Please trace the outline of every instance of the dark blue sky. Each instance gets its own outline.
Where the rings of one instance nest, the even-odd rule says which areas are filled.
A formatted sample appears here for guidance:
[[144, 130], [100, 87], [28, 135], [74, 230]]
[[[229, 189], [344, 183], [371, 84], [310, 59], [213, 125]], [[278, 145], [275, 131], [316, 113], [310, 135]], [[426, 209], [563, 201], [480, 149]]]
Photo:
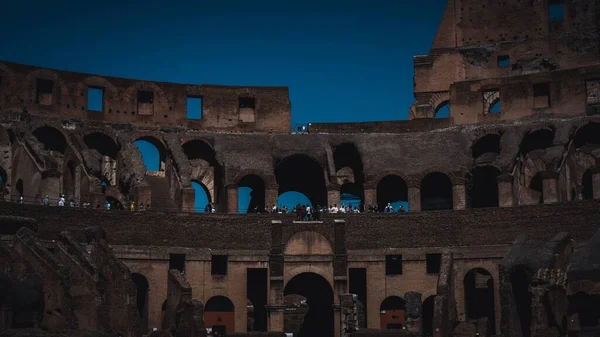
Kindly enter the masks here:
[[108, 1], [27, 1], [5, 0], [0, 17], [0, 59], [33, 65], [112, 76], [151, 80], [200, 84], [264, 85], [284, 85], [290, 87], [293, 123], [406, 119], [413, 97], [413, 55], [427, 55], [447, 0], [328, 0], [244, 1], [224, 0], [202, 1], [140, 1], [136, 0]]

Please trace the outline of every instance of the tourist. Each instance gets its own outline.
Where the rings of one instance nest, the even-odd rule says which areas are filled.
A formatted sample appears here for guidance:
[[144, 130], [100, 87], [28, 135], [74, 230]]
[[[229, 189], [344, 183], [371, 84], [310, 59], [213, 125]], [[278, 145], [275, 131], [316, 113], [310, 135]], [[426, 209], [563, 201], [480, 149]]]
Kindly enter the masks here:
[[45, 206], [49, 206], [49, 197], [50, 196], [46, 195], [43, 200], [43, 205]]
[[60, 207], [64, 207], [66, 202], [65, 198], [63, 194], [60, 194], [59, 197], [58, 206]]
[[19, 204], [23, 204], [23, 200], [24, 200], [22, 193], [19, 198]]
[[406, 211], [404, 207], [402, 206], [404, 205], [400, 205], [398, 209], [398, 212], [401, 213], [405, 213]]
[[75, 207], [76, 205], [74, 200], [72, 199], [71, 198], [69, 205], [71, 207]]
[[105, 206], [106, 210], [110, 210], [111, 208], [111, 203], [107, 200], [106, 199]]

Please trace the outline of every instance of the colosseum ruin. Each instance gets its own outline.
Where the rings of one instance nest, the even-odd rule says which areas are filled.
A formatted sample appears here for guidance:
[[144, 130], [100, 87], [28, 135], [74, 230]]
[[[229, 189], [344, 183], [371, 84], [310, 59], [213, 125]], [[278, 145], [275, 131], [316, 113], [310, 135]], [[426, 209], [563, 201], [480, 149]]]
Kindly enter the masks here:
[[[600, 2], [596, 0], [477, 1], [449, 0], [428, 55], [414, 56], [414, 98], [408, 120], [355, 123], [311, 123], [305, 132], [291, 132], [291, 104], [287, 87], [255, 87], [161, 83], [62, 71], [0, 61], [0, 267], [0, 334], [26, 327], [55, 333], [90, 330], [115, 336], [135, 337], [162, 332], [176, 336], [226, 335], [279, 336], [281, 332], [302, 336], [496, 336], [515, 337], [560, 336], [596, 336], [600, 331], [600, 182]], [[270, 213], [280, 194], [290, 191], [302, 192], [313, 205], [340, 205], [346, 192], [361, 198], [361, 214], [323, 212], [319, 219], [299, 220], [292, 214]], [[158, 148], [157, 170], [148, 170], [134, 141], [144, 140]], [[216, 211], [211, 214], [194, 212], [196, 193], [192, 183], [201, 184]], [[252, 189], [251, 207], [268, 211], [261, 214], [240, 214], [238, 196], [240, 186]], [[395, 201], [406, 201], [407, 212], [371, 212]], [[201, 100], [201, 116], [190, 119], [188, 99]], [[102, 96], [100, 109], [89, 109], [91, 93]], [[151, 206], [143, 210], [128, 211], [131, 203]], [[63, 193], [68, 204], [60, 208], [55, 201]], [[446, 119], [435, 115], [444, 108], [450, 113]], [[114, 208], [95, 207], [109, 201]]]

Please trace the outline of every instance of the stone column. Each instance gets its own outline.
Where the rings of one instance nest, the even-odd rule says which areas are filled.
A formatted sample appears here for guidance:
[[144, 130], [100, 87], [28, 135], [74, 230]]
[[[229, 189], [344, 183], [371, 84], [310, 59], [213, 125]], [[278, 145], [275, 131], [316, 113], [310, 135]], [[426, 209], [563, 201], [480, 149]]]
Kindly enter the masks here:
[[327, 200], [328, 204], [327, 206], [336, 204], [335, 205], [339, 206], [341, 201], [341, 186], [337, 184], [329, 184], [327, 187]]
[[542, 173], [543, 185], [543, 200], [544, 204], [554, 203], [558, 202], [558, 175], [556, 172], [548, 171]]
[[597, 166], [591, 170], [592, 177], [592, 181], [593, 199], [600, 199], [600, 166]]
[[514, 201], [513, 188], [513, 176], [509, 174], [502, 174], [497, 177], [498, 191], [498, 197], [499, 207], [512, 207], [514, 204], [513, 199]]
[[268, 331], [283, 332], [284, 328], [284, 312], [285, 308], [284, 301], [284, 282], [283, 273], [284, 269], [282, 235], [282, 220], [273, 220], [271, 224], [271, 248], [269, 256], [269, 274], [270, 285], [267, 309], [268, 315]]
[[373, 206], [377, 204], [377, 192], [375, 188], [365, 188], [364, 192], [365, 202], [364, 200], [365, 210], [368, 210], [368, 206]]
[[405, 322], [406, 328], [408, 332], [414, 333], [418, 336], [422, 336], [422, 329], [421, 331], [422, 323], [422, 294], [415, 292], [409, 292], [404, 295], [406, 311], [405, 312]]
[[421, 211], [421, 204], [420, 185], [415, 185], [413, 186], [409, 186], [408, 191], [408, 211], [411, 212], [417, 212]]
[[238, 212], [238, 189], [237, 185], [227, 185], [226, 189], [227, 193], [227, 213], [232, 214], [237, 214]]
[[181, 210], [185, 212], [191, 212], [195, 211], [195, 191], [194, 189], [190, 187], [191, 188], [185, 188], [181, 190]]
[[265, 206], [267, 210], [267, 211], [271, 212], [272, 211], [272, 207], [274, 204], [278, 206], [278, 185], [276, 184], [272, 184], [265, 186]]
[[463, 181], [459, 184], [457, 184], [452, 186], [453, 208], [455, 210], [464, 210], [466, 207], [466, 189]]

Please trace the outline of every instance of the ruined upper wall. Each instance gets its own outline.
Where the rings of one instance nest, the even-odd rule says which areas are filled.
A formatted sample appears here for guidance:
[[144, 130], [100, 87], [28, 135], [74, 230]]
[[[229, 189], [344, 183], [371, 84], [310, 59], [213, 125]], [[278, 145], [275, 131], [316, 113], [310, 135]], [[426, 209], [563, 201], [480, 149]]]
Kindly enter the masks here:
[[[257, 87], [177, 84], [160, 82], [151, 82], [101, 76], [40, 68], [5, 62], [0, 62], [0, 109], [7, 111], [25, 111], [35, 115], [68, 117], [117, 123], [129, 123], [145, 126], [181, 126], [193, 129], [221, 131], [289, 133], [291, 121], [291, 106], [288, 87]], [[202, 119], [187, 119], [187, 97], [202, 98]], [[88, 111], [88, 88], [101, 89], [103, 103], [100, 111]]]
[[[488, 108], [499, 98], [504, 104], [499, 114], [501, 119], [516, 119], [534, 114], [536, 109], [541, 108], [532, 101], [542, 93], [548, 93], [548, 104], [544, 104], [545, 112], [556, 114], [590, 114], [590, 105], [599, 103], [589, 101], [594, 95], [600, 73], [597, 67], [600, 63], [600, 5], [598, 0], [573, 1], [569, 0], [511, 1], [449, 0], [429, 55], [414, 57], [414, 92], [416, 100], [411, 108], [410, 119], [433, 118], [440, 107], [449, 104], [451, 117], [456, 124], [470, 124], [482, 122], [478, 115], [485, 115], [489, 110], [466, 111], [461, 106], [471, 104], [471, 98], [463, 99], [452, 87], [468, 81], [472, 92], [477, 94], [479, 101], [483, 101], [486, 91], [498, 91], [498, 87], [512, 81], [513, 89], [521, 93], [515, 105], [510, 95], [491, 96]], [[577, 107], [565, 107], [566, 102], [577, 102]], [[528, 94], [528, 101], [523, 101], [522, 94]]]

